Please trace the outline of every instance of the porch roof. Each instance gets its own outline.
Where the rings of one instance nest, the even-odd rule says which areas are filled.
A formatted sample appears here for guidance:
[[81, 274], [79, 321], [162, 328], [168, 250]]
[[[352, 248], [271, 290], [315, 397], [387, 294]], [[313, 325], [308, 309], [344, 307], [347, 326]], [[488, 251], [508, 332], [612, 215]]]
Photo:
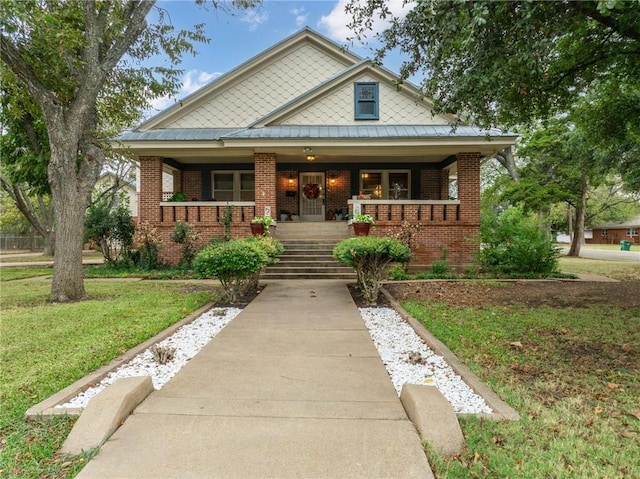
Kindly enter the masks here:
[[455, 129], [447, 125], [363, 125], [319, 126], [315, 125], [301, 126], [270, 126], [261, 128], [163, 129], [144, 131], [135, 130], [122, 133], [114, 141], [121, 142], [177, 141], [226, 141], [254, 139], [361, 139], [410, 139], [459, 138], [475, 138], [500, 139], [517, 138], [516, 134], [495, 129], [485, 130], [470, 126], [459, 126]]

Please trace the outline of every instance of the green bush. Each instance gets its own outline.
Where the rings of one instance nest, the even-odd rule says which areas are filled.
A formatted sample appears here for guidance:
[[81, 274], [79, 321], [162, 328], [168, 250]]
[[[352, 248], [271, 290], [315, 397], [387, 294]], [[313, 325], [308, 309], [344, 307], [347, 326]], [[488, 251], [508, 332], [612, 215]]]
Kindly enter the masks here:
[[366, 236], [346, 239], [338, 244], [333, 251], [333, 256], [342, 263], [353, 267], [357, 275], [357, 281], [367, 303], [372, 304], [376, 303], [381, 281], [383, 280], [389, 263], [394, 262], [405, 263], [411, 258], [411, 248], [392, 238]]
[[107, 199], [102, 199], [89, 206], [86, 213], [84, 239], [85, 243], [91, 241], [95, 243], [102, 253], [106, 264], [112, 266], [129, 261], [135, 226], [126, 203], [113, 207]]
[[520, 208], [510, 207], [501, 214], [483, 215], [481, 225], [481, 247], [477, 257], [481, 268], [486, 272], [497, 275], [507, 275], [511, 276], [520, 274], [533, 275], [548, 275], [554, 272], [558, 265], [559, 249], [554, 246], [553, 240], [535, 216], [525, 214]]
[[201, 235], [201, 233], [189, 224], [178, 220], [175, 225], [174, 233], [172, 239], [176, 243], [180, 244], [181, 258], [180, 265], [186, 268], [190, 268], [197, 251], [197, 242]]
[[241, 239], [221, 243], [203, 248], [196, 256], [193, 262], [193, 269], [201, 277], [218, 279], [221, 283], [230, 302], [235, 302], [243, 295], [250, 291], [257, 283], [258, 276], [262, 268], [275, 260], [266, 252], [269, 248], [263, 242], [252, 239]]

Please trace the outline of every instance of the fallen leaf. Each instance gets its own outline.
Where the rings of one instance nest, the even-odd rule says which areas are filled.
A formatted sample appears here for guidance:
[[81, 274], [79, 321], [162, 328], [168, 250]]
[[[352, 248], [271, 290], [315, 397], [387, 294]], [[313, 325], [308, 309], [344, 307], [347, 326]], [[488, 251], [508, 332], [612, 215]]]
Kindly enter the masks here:
[[606, 383], [607, 388], [612, 389], [616, 389], [621, 386], [620, 385], [615, 383], [609, 382]]
[[598, 406], [597, 405], [594, 409], [594, 413], [597, 415], [602, 413], [603, 410], [602, 407]]
[[638, 433], [634, 431], [623, 431], [621, 434], [622, 437], [629, 438], [636, 438], [638, 435]]
[[480, 456], [477, 451], [476, 453], [475, 451], [474, 455], [473, 462], [476, 463], [479, 461], [480, 457]]
[[523, 348], [523, 344], [521, 342], [517, 341], [515, 342], [511, 342], [510, 345], [511, 346], [515, 348]]
[[635, 417], [635, 418], [640, 420], [640, 409], [637, 410], [630, 413], [630, 414]]

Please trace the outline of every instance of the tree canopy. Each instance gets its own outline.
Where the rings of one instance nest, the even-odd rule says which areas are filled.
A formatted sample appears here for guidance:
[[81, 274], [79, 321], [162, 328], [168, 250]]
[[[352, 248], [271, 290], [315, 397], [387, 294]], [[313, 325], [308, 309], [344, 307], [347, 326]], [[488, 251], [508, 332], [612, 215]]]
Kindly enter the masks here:
[[593, 81], [625, 77], [638, 79], [640, 71], [640, 2], [619, 0], [562, 1], [497, 1], [431, 0], [417, 2], [404, 18], [392, 16], [385, 0], [351, 1], [347, 8], [353, 15], [352, 28], [357, 39], [366, 38], [376, 16], [390, 20], [390, 26], [377, 35], [382, 44], [376, 55], [379, 60], [390, 50], [397, 48], [407, 57], [400, 71], [404, 79], [417, 72], [427, 75], [422, 85], [425, 94], [434, 98], [436, 111], [467, 115], [470, 121], [481, 126], [511, 127], [549, 116], [553, 113], [567, 110], [587, 90]]

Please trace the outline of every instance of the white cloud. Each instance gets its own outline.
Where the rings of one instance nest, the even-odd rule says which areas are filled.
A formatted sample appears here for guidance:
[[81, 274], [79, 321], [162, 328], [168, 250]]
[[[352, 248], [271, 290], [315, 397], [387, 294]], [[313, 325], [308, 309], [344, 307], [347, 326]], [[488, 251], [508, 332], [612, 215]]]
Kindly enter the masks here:
[[304, 7], [299, 7], [301, 8], [295, 8], [289, 11], [295, 16], [295, 21], [297, 26], [299, 27], [305, 25], [306, 25], [309, 17], [309, 13], [305, 13], [305, 11]]
[[241, 21], [249, 24], [249, 31], [255, 31], [260, 25], [264, 23], [268, 20], [269, 16], [268, 12], [260, 12], [256, 10], [248, 10], [242, 18], [240, 19]]
[[[345, 12], [345, 7], [352, 0], [338, 0], [334, 8], [328, 15], [324, 16], [318, 21], [318, 25], [329, 37], [338, 42], [345, 42], [348, 38], [353, 37], [353, 32], [346, 26], [353, 21], [352, 15]], [[415, 1], [410, 1], [405, 4], [405, 0], [387, 0], [387, 6], [394, 16], [404, 17], [415, 5]], [[383, 20], [379, 18], [374, 13], [372, 32], [367, 35], [371, 37], [376, 33], [380, 32], [388, 26], [388, 20]]]
[[211, 73], [194, 69], [188, 71], [183, 75], [182, 84], [179, 90], [176, 94], [171, 96], [167, 95], [153, 100], [147, 114], [143, 116], [147, 118], [167, 108], [177, 101], [178, 98], [183, 98], [201, 88], [215, 78], [221, 75], [221, 72], [213, 72]]

